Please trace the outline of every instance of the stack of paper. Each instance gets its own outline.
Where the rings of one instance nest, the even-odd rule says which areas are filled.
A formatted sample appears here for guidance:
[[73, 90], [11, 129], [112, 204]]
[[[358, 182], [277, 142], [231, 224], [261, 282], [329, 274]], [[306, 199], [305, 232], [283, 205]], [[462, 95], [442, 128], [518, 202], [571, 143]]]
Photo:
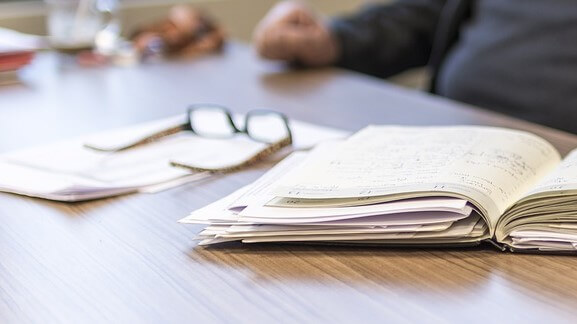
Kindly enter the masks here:
[[[256, 142], [243, 135], [228, 139], [212, 139], [196, 136], [190, 132], [182, 132], [162, 139], [156, 142], [119, 152], [101, 152], [86, 148], [85, 144], [89, 143], [93, 146], [108, 147], [121, 146], [158, 131], [183, 123], [184, 115], [165, 119], [72, 140], [0, 155], [0, 191], [8, 192], [54, 200], [67, 201], [76, 201], [100, 198], [134, 192], [155, 192], [189, 182], [204, 179], [212, 174], [206, 172], [194, 173], [187, 169], [172, 166], [170, 162], [183, 161], [198, 166], [218, 166], [228, 163], [236, 163], [251, 156], [256, 151], [262, 150], [265, 144]], [[347, 134], [342, 131], [291, 120], [291, 125], [294, 135], [293, 149], [306, 149], [323, 140], [343, 137]]]
[[193, 213], [181, 222], [208, 224], [207, 228], [199, 234], [202, 245], [234, 240], [250, 243], [259, 242], [317, 242], [404, 245], [463, 245], [489, 241], [503, 249], [507, 247], [512, 251], [577, 252], [577, 149], [562, 160], [554, 146], [536, 135], [517, 130], [474, 126], [434, 127], [369, 126], [345, 140], [331, 145], [320, 146], [308, 155], [295, 154], [253, 184]]
[[179, 222], [186, 223], [208, 224], [208, 226], [199, 234], [200, 244], [205, 245], [237, 240], [246, 243], [271, 242], [330, 242], [376, 244], [382, 243], [408, 245], [435, 244], [440, 245], [456, 243], [464, 244], [477, 242], [479, 238], [487, 234], [487, 227], [472, 205], [463, 199], [442, 197], [421, 198], [392, 201], [382, 201], [367, 199], [317, 200], [314, 203], [276, 197], [273, 192], [277, 182], [284, 175], [329, 150], [334, 144], [325, 144], [316, 148], [309, 156], [303, 152], [295, 152], [254, 183], [235, 192], [227, 197], [194, 212]]

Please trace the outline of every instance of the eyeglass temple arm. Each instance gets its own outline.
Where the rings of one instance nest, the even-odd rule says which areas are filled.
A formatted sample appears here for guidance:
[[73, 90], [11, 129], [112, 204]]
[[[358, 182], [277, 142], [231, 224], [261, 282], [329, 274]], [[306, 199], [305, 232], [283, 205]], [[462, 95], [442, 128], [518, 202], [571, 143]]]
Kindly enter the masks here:
[[84, 147], [97, 151], [104, 152], [118, 152], [123, 151], [137, 147], [143, 145], [154, 142], [163, 137], [175, 134], [184, 130], [189, 130], [189, 124], [182, 124], [177, 126], [176, 126], [159, 131], [142, 138], [130, 144], [120, 147], [110, 148], [104, 148], [89, 144], [85, 142]]
[[274, 143], [259, 152], [247, 160], [239, 164], [228, 167], [220, 168], [205, 168], [197, 167], [172, 161], [170, 163], [172, 166], [184, 168], [192, 171], [199, 172], [210, 172], [227, 173], [234, 172], [249, 166], [263, 160], [268, 157], [286, 147], [292, 145], [292, 140], [291, 136], [288, 136]]

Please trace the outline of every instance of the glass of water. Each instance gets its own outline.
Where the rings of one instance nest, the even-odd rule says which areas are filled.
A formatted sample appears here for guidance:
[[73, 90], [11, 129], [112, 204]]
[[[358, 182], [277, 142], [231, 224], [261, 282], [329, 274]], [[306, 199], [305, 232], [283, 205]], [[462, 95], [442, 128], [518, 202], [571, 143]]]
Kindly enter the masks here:
[[118, 0], [45, 0], [48, 9], [47, 18], [47, 26], [48, 34], [52, 47], [58, 50], [66, 52], [76, 52], [88, 49], [94, 49], [105, 54], [111, 52], [115, 49], [120, 31], [120, 24], [117, 16]]

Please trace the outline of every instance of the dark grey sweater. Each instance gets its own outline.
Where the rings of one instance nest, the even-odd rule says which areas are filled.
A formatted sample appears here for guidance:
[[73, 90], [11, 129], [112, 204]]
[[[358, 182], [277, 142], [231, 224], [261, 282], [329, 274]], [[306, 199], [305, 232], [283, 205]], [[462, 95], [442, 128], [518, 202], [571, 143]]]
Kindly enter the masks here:
[[343, 54], [338, 65], [371, 74], [384, 77], [409, 67], [426, 65], [435, 54], [435, 43], [444, 37], [443, 22], [450, 26], [455, 7], [468, 7], [470, 14], [466, 20], [458, 20], [458, 36], [435, 67], [435, 92], [453, 99], [487, 108], [521, 118], [577, 133], [577, 0], [457, 0], [401, 0], [391, 5], [376, 5], [353, 16], [336, 20], [333, 25], [333, 29], [343, 45]]
[[460, 39], [446, 57], [440, 70], [437, 82], [437, 93], [461, 101], [496, 110], [510, 115], [567, 130], [577, 133], [577, 0], [478, 0], [474, 5], [471, 19], [462, 27]]

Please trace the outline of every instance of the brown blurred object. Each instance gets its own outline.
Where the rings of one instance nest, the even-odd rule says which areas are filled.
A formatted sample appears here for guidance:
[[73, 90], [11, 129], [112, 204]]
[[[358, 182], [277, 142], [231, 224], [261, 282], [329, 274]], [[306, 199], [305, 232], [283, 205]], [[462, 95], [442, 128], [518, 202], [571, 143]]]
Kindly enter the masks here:
[[198, 9], [183, 5], [179, 5], [171, 8], [167, 17], [165, 20], [143, 27], [134, 32], [130, 38], [133, 42], [135, 49], [144, 56], [149, 55], [162, 54], [184, 56], [192, 56], [200, 54], [219, 51], [222, 47], [225, 39], [225, 35], [223, 30], [214, 20]]

